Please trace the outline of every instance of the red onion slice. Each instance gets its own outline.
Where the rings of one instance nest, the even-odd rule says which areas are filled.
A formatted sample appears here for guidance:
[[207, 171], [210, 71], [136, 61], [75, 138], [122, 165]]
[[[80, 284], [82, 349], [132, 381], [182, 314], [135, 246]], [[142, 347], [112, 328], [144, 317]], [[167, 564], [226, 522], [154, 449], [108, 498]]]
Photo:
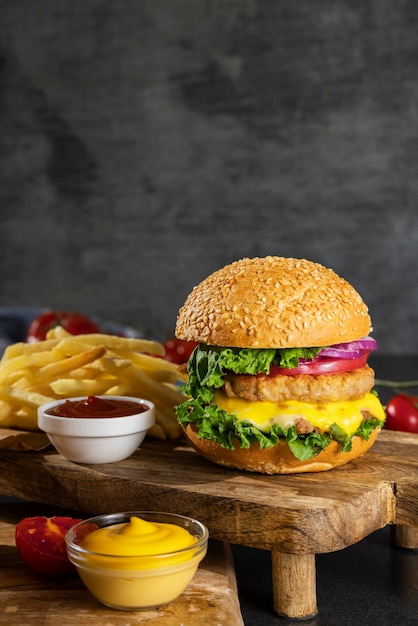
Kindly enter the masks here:
[[377, 350], [377, 341], [371, 337], [366, 337], [352, 342], [338, 344], [322, 349], [318, 356], [319, 357], [328, 357], [350, 359], [359, 358], [366, 351]]

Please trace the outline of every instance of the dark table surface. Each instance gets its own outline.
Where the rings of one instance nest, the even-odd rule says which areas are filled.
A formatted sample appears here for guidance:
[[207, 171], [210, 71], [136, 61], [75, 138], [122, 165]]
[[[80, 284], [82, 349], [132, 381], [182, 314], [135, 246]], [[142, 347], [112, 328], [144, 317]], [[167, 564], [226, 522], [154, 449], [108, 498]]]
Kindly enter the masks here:
[[240, 546], [233, 546], [233, 551], [242, 613], [246, 626], [271, 626], [290, 623], [311, 626], [410, 626], [418, 624], [418, 551], [391, 547], [391, 528], [387, 527], [376, 532], [355, 545], [340, 551], [316, 556], [318, 615], [314, 618], [302, 621], [281, 618], [274, 613], [271, 580], [271, 553]]
[[[308, 626], [418, 626], [418, 551], [391, 547], [391, 528], [387, 526], [369, 536], [355, 545], [336, 552], [316, 555], [318, 616], [304, 621], [283, 619], [274, 614], [271, 580], [271, 553], [234, 545], [233, 549], [242, 613], [247, 626], [270, 626], [293, 623]], [[401, 382], [418, 380], [418, 356], [396, 357], [374, 356], [368, 361], [375, 371], [376, 379]], [[376, 388], [383, 404], [396, 392], [392, 387], [380, 386]], [[409, 390], [418, 393], [418, 385]]]
[[[271, 626], [288, 623], [310, 626], [418, 626], [418, 550], [409, 550], [393, 547], [391, 543], [391, 528], [387, 527], [373, 533], [355, 545], [336, 552], [316, 555], [318, 616], [303, 621], [283, 619], [274, 614], [271, 565], [271, 553], [242, 546], [232, 546], [235, 564], [242, 615], [246, 626]], [[375, 370], [377, 379], [403, 382], [418, 379], [418, 356], [398, 357], [375, 356], [369, 362]], [[383, 404], [396, 390], [383, 385], [377, 388]], [[0, 496], [0, 502], [10, 500]], [[418, 387], [411, 390], [418, 391]]]

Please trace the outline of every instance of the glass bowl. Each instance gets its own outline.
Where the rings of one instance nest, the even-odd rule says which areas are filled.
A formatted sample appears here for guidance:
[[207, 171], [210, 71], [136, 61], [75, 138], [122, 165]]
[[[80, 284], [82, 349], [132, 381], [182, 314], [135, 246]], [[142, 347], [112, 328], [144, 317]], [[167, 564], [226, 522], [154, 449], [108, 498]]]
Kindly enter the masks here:
[[[209, 534], [207, 528], [199, 521], [189, 517], [170, 513], [142, 511], [101, 515], [87, 519], [71, 528], [66, 535], [66, 543], [69, 560], [74, 564], [83, 582], [92, 595], [104, 605], [121, 610], [141, 610], [161, 607], [175, 600], [186, 588], [194, 576], [199, 564], [206, 554]], [[147, 554], [132, 555], [136, 548], [140, 552], [132, 535], [132, 552], [124, 555], [107, 554], [89, 550], [81, 545], [84, 537], [95, 530], [111, 526], [128, 524], [133, 517], [153, 523], [175, 525], [184, 529], [194, 537], [195, 543], [184, 548], [160, 553], [158, 548], [149, 549]]]

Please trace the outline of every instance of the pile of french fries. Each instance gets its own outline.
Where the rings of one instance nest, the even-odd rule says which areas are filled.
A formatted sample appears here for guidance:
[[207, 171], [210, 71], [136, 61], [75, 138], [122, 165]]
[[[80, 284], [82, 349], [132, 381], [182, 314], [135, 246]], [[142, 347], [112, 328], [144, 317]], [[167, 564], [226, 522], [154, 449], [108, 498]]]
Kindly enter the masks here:
[[0, 427], [37, 431], [37, 409], [42, 404], [58, 398], [96, 395], [118, 395], [138, 397], [153, 401], [156, 411], [156, 423], [147, 434], [160, 439], [175, 439], [182, 435], [173, 406], [185, 400], [177, 384], [181, 377], [176, 365], [163, 359], [164, 349], [162, 344], [147, 339], [122, 337], [104, 334], [71, 335], [58, 325], [49, 331], [45, 340], [35, 343], [16, 343], [7, 347], [0, 361]]

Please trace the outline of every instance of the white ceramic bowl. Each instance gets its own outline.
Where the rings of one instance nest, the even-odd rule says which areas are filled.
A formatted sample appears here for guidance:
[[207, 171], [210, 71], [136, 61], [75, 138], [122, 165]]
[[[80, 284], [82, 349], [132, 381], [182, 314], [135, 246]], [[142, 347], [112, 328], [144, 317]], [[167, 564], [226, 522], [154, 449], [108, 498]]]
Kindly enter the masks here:
[[[141, 610], [159, 607], [172, 602], [183, 592], [194, 576], [199, 564], [206, 554], [209, 536], [208, 529], [200, 522], [192, 518], [176, 514], [138, 511], [102, 515], [85, 520], [72, 527], [66, 534], [66, 543], [69, 560], [74, 564], [87, 589], [102, 603], [113, 608], [123, 610]], [[196, 539], [196, 543], [185, 548], [167, 553], [145, 554], [141, 556], [121, 556], [89, 551], [80, 545], [84, 537], [98, 528], [128, 523], [133, 516], [152, 522], [177, 525], [185, 529]], [[132, 551], [136, 551], [137, 547], [133, 536]]]
[[[117, 462], [127, 458], [140, 446], [145, 437], [148, 430], [155, 422], [155, 408], [152, 402], [139, 398], [120, 396], [97, 396], [98, 398], [108, 400], [128, 400], [146, 408], [142, 412], [120, 417], [93, 417], [71, 418], [52, 415], [47, 412], [58, 405], [65, 403], [66, 399], [55, 400], [41, 405], [38, 410], [38, 425], [41, 430], [45, 431], [50, 441], [59, 453], [69, 460], [74, 462], [86, 464], [96, 464]], [[86, 400], [86, 396], [67, 399], [70, 400]]]

